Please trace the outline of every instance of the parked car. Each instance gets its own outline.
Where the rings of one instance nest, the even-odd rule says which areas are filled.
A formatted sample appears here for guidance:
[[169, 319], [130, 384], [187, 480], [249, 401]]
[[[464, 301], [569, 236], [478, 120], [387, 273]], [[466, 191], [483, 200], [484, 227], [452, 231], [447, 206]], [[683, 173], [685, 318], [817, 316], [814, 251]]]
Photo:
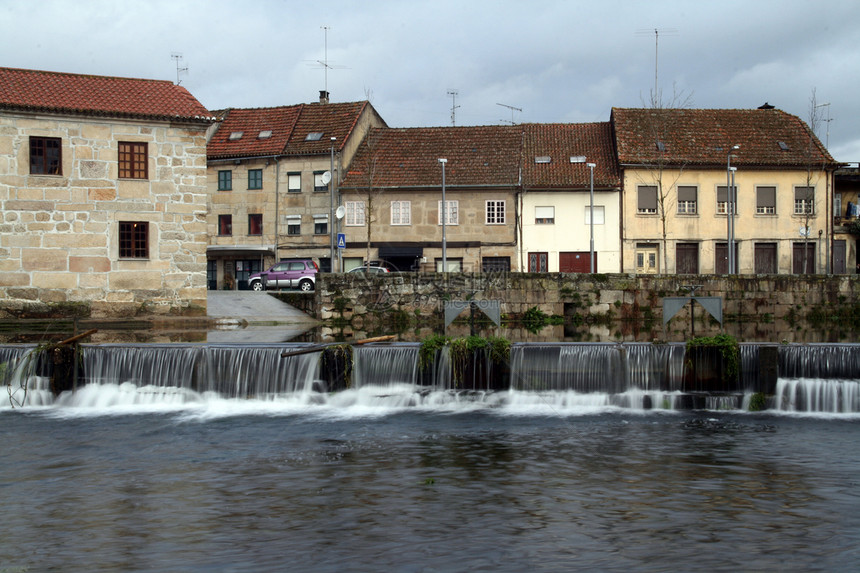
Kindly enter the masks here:
[[350, 273], [359, 273], [371, 275], [382, 274], [390, 272], [387, 268], [378, 266], [360, 266], [352, 269], [347, 272]]
[[315, 278], [320, 269], [312, 259], [293, 259], [291, 260], [283, 260], [277, 263], [265, 272], [252, 274], [249, 278], [249, 284], [252, 290], [259, 291], [266, 289], [281, 288], [298, 288], [303, 291], [312, 291], [315, 287]]

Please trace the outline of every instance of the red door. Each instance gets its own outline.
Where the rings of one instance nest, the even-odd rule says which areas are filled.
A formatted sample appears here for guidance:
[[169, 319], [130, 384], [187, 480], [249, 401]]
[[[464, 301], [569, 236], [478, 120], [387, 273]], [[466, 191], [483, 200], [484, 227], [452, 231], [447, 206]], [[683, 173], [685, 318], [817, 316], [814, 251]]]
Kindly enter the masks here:
[[[559, 271], [570, 273], [591, 273], [590, 252], [561, 252], [559, 255]], [[597, 254], [595, 251], [594, 255], [595, 271], [597, 270]]]

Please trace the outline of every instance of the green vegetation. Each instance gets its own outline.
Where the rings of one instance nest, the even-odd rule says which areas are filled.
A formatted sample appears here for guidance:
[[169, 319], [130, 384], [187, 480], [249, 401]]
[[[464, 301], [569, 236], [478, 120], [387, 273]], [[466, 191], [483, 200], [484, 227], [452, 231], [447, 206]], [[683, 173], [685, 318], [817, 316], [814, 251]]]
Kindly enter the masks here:
[[469, 361], [475, 353], [481, 351], [486, 352], [492, 361], [498, 363], [508, 363], [510, 358], [510, 349], [511, 343], [506, 339], [498, 337], [486, 337], [472, 336], [461, 338], [453, 338], [441, 335], [433, 335], [422, 342], [419, 351], [419, 368], [423, 371], [433, 363], [439, 350], [448, 347], [453, 371], [453, 381], [460, 381]]
[[521, 323], [529, 332], [536, 333], [546, 326], [552, 324], [563, 324], [565, 318], [561, 317], [548, 315], [538, 308], [536, 307], [530, 307], [523, 315], [521, 319]]
[[749, 405], [749, 411], [757, 412], [767, 409], [767, 398], [764, 393], [759, 392], [751, 395]]
[[739, 345], [737, 341], [733, 336], [725, 334], [720, 334], [712, 337], [699, 337], [689, 340], [686, 345], [687, 353], [696, 348], [713, 347], [719, 348], [725, 365], [724, 374], [727, 380], [732, 380], [736, 379], [740, 371], [740, 358]]

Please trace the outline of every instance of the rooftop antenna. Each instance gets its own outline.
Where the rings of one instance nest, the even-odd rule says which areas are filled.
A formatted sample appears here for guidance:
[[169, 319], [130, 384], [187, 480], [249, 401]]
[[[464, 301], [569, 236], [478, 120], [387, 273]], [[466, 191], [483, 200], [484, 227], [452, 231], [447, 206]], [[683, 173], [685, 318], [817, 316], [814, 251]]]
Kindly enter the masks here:
[[458, 90], [453, 89], [449, 89], [446, 94], [452, 96], [452, 101], [451, 116], [452, 126], [456, 126], [456, 109], [461, 106], [456, 105], [456, 99], [458, 95]]
[[176, 81], [176, 85], [180, 85], [180, 73], [187, 73], [189, 68], [187, 67], [180, 67], [180, 62], [183, 57], [182, 53], [176, 52], [171, 53], [171, 57], [176, 63], [176, 73], [177, 77]]
[[511, 125], [516, 125], [514, 118], [514, 111], [522, 113], [523, 109], [506, 104], [498, 103], [496, 105], [507, 108], [511, 110], [511, 121], [505, 120], [499, 120], [504, 123], [508, 123]]
[[327, 39], [328, 31], [332, 28], [329, 26], [321, 26], [320, 28], [324, 30], [324, 60], [313, 60], [313, 63], [321, 66], [324, 70], [324, 90], [327, 98], [328, 95], [327, 80], [327, 73], [329, 69], [345, 69], [345, 66], [333, 65], [328, 62], [327, 53]]
[[652, 95], [652, 103], [658, 103], [660, 102], [658, 87], [658, 64], [659, 42], [659, 37], [661, 33], [664, 35], [677, 35], [678, 31], [672, 28], [665, 28], [661, 29], [655, 28], [653, 30], [647, 29], [637, 30], [637, 34], [650, 34], [653, 32], [655, 39], [655, 78], [654, 91]]

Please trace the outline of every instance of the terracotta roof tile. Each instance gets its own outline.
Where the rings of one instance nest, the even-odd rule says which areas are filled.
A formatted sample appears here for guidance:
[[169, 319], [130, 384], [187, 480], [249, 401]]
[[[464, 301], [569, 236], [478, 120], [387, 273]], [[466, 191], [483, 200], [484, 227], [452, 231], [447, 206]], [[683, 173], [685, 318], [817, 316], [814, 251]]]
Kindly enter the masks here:
[[[613, 146], [611, 126], [609, 122], [578, 124], [525, 124], [523, 144], [523, 183], [526, 188], [566, 189], [590, 187], [590, 171], [586, 163], [595, 163], [594, 174], [594, 183], [596, 187], [620, 187], [621, 181], [618, 165]], [[585, 163], [571, 163], [571, 157], [585, 157]]]
[[184, 88], [167, 81], [85, 75], [0, 67], [0, 109], [5, 109], [151, 119], [183, 119], [209, 122], [212, 114]]
[[[237, 157], [252, 157], [280, 155], [284, 150], [301, 112], [302, 105], [268, 108], [238, 109], [225, 110], [223, 120], [207, 145], [207, 156], [211, 159]], [[261, 138], [260, 134], [268, 131], [272, 132], [271, 137]], [[242, 134], [238, 137], [231, 138], [231, 134]]]
[[[267, 108], [228, 109], [217, 113], [224, 119], [208, 143], [207, 154], [210, 159], [241, 157], [329, 155], [331, 150], [331, 137], [337, 137], [335, 150], [341, 150], [353, 132], [362, 114], [366, 111], [375, 112], [368, 101], [344, 103], [317, 103]], [[272, 131], [270, 138], [260, 139], [260, 132]], [[318, 134], [317, 138], [308, 141], [308, 134]], [[231, 139], [231, 134], [240, 134], [242, 136]]]
[[369, 165], [374, 164], [374, 182], [374, 187], [424, 187], [441, 185], [441, 167], [437, 159], [446, 158], [446, 186], [509, 186], [518, 184], [522, 129], [517, 126], [472, 126], [465, 127], [407, 128], [385, 128], [372, 130], [361, 146], [341, 186], [345, 188], [360, 188], [368, 186]]
[[833, 164], [834, 160], [804, 122], [797, 117], [776, 109], [735, 110], [731, 109], [639, 109], [613, 108], [611, 120], [614, 127], [619, 161], [622, 165], [658, 163], [661, 159], [657, 141], [665, 148], [663, 159], [673, 165], [717, 166], [726, 163], [728, 150], [732, 145], [740, 145], [731, 163], [738, 166], [799, 167], [811, 164]]

